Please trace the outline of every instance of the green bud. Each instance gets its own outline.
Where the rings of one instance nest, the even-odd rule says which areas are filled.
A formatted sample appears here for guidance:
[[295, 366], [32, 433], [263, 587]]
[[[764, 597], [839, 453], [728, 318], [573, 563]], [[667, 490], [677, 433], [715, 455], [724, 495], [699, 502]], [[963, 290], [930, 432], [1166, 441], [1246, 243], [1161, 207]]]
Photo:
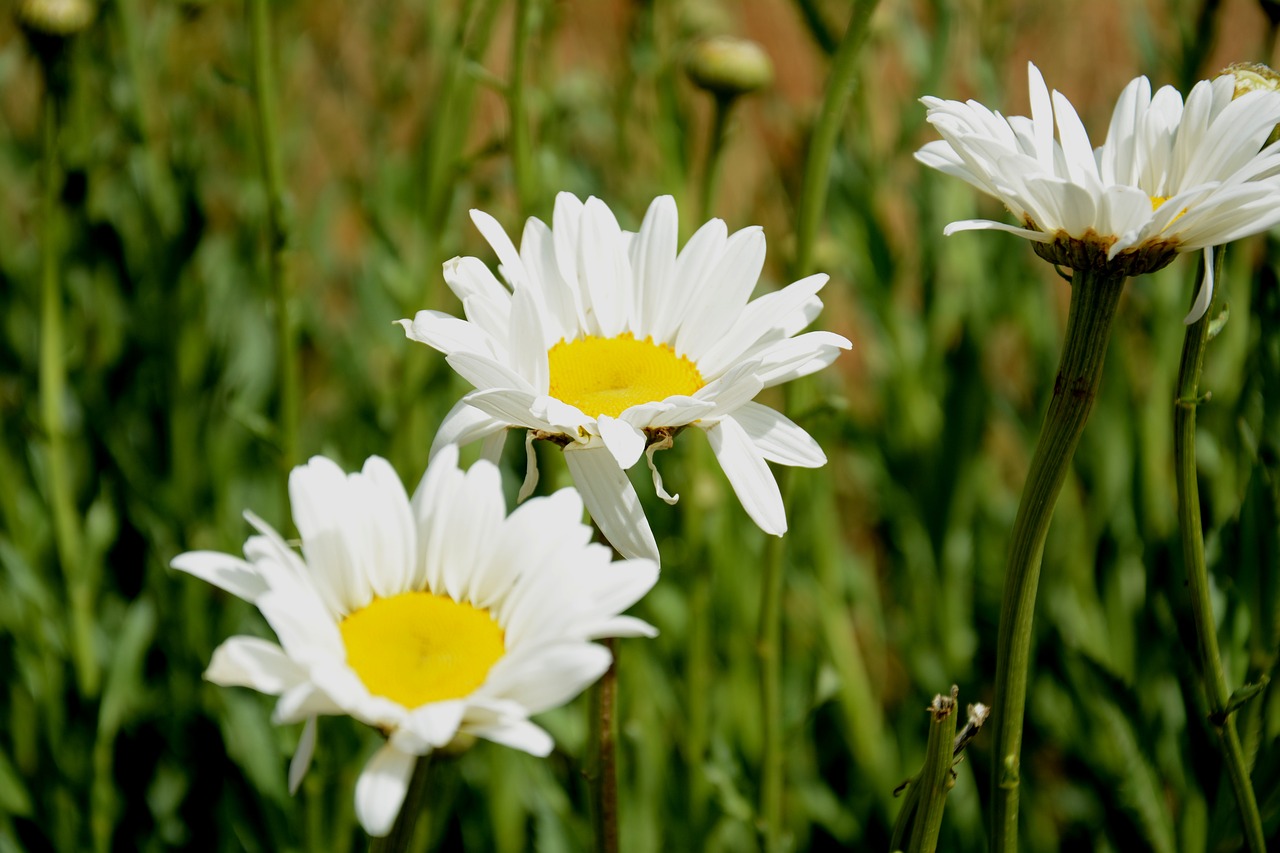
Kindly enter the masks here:
[[719, 97], [732, 98], [760, 89], [770, 84], [773, 79], [772, 61], [759, 45], [751, 41], [728, 36], [716, 36], [699, 41], [691, 50], [686, 63], [686, 71], [695, 85]]
[[86, 29], [94, 18], [95, 10], [90, 0], [20, 0], [17, 12], [18, 20], [26, 30], [34, 36], [44, 36], [56, 38], [68, 38]]

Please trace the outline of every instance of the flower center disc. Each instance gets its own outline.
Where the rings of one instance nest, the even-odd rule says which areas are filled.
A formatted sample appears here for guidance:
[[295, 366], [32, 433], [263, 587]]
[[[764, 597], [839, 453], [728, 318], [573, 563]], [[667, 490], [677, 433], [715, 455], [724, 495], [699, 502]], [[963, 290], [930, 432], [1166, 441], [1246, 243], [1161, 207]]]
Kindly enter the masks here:
[[677, 355], [671, 346], [654, 343], [650, 337], [637, 341], [630, 332], [611, 338], [589, 336], [569, 342], [561, 341], [548, 351], [551, 396], [576, 407], [586, 415], [594, 417], [605, 415], [616, 417], [631, 406], [659, 401], [671, 396], [693, 394], [705, 385], [696, 365], [687, 358]]
[[427, 592], [408, 592], [385, 598], [376, 598], [367, 606], [346, 616], [339, 625], [349, 665], [373, 695], [385, 697], [411, 709], [428, 703], [466, 696], [482, 684], [492, 666], [505, 654], [504, 631], [486, 611]]

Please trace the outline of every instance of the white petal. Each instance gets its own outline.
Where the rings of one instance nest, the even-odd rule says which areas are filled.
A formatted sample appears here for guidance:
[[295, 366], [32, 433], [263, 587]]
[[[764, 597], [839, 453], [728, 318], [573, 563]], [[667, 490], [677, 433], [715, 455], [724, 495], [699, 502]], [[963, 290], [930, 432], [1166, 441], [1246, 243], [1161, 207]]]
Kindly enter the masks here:
[[549, 373], [548, 354], [539, 315], [540, 311], [531, 285], [521, 285], [514, 294], [510, 327], [510, 353], [519, 373], [531, 387], [541, 393], [545, 393], [549, 387]]
[[676, 350], [695, 360], [704, 352], [718, 342], [738, 318], [751, 295], [762, 271], [766, 253], [766, 242], [762, 228], [754, 226], [739, 230], [729, 238], [720, 259], [698, 291], [691, 296], [676, 342]]
[[670, 196], [660, 196], [651, 203], [630, 250], [633, 273], [635, 306], [632, 329], [640, 337], [651, 330], [666, 299], [671, 297], [675, 282], [675, 266], [678, 238], [678, 214], [674, 199]]
[[586, 202], [581, 219], [579, 277], [590, 300], [590, 310], [594, 315], [602, 336], [615, 337], [628, 327], [632, 305], [633, 284], [629, 260], [621, 238], [621, 230], [609, 207], [593, 196]]
[[501, 358], [507, 349], [478, 325], [438, 311], [424, 310], [418, 312], [412, 321], [403, 319], [398, 321], [408, 338], [425, 344], [445, 354], [457, 351], [468, 352], [494, 359]]
[[766, 406], [751, 401], [734, 410], [733, 418], [741, 425], [756, 449], [766, 460], [785, 465], [814, 468], [824, 465], [827, 460], [825, 454], [815, 440], [804, 430], [782, 414]]
[[230, 555], [209, 551], [196, 551], [181, 554], [174, 558], [170, 565], [175, 569], [188, 573], [248, 602], [253, 603], [270, 588], [254, 565]]
[[1204, 316], [1212, 301], [1214, 286], [1213, 257], [1213, 247], [1209, 246], [1204, 249], [1204, 266], [1205, 272], [1204, 281], [1192, 307], [1189, 313], [1184, 319], [1184, 325], [1191, 325]]
[[527, 720], [518, 720], [499, 725], [475, 727], [468, 727], [469, 734], [540, 757], [548, 756], [554, 748], [554, 741], [542, 728]]
[[642, 431], [626, 421], [601, 414], [597, 419], [597, 424], [601, 438], [614, 457], [621, 469], [626, 470], [633, 466], [644, 451], [646, 438]]
[[440, 424], [431, 446], [429, 458], [434, 458], [443, 447], [454, 445], [463, 446], [476, 440], [485, 438], [508, 428], [510, 424], [468, 404], [464, 399], [456, 403]]
[[517, 503], [523, 503], [535, 490], [539, 480], [539, 471], [536, 452], [533, 444], [535, 439], [533, 431], [526, 431], [525, 437], [526, 467], [525, 476], [517, 497]]
[[949, 224], [943, 229], [944, 236], [949, 236], [963, 231], [980, 230], [995, 230], [1004, 231], [1037, 242], [1052, 242], [1053, 236], [1044, 232], [1029, 229], [989, 220], [960, 220]]
[[733, 417], [727, 417], [705, 430], [713, 452], [749, 516], [767, 533], [778, 536], [783, 535], [787, 529], [784, 506], [777, 482], [764, 459], [758, 454], [745, 431]]
[[727, 240], [727, 228], [721, 219], [712, 219], [703, 225], [690, 239], [677, 257], [673, 274], [674, 280], [667, 289], [663, 304], [657, 306], [657, 314], [650, 331], [655, 342], [670, 342], [686, 318], [686, 307], [722, 254]]
[[434, 749], [448, 745], [456, 736], [466, 708], [466, 701], [452, 700], [430, 703], [415, 709], [409, 713], [399, 727], [392, 735], [390, 743], [399, 750], [416, 755], [423, 755]]
[[[509, 698], [518, 702], [533, 714], [559, 706], [575, 697], [607, 671], [612, 659], [608, 649], [591, 643], [575, 642], [538, 650], [538, 654], [521, 661], [504, 657], [491, 671], [491, 679], [498, 688], [496, 695], [501, 698]], [[509, 661], [515, 665], [503, 666]]]
[[571, 443], [564, 450], [566, 463], [589, 513], [605, 537], [622, 556], [648, 558], [657, 562], [659, 557], [655, 539], [633, 486], [611, 452], [603, 446], [585, 447]]
[[675, 505], [679, 500], [679, 494], [670, 494], [665, 490], [662, 478], [654, 460], [654, 455], [660, 446], [656, 443], [650, 445], [645, 452], [646, 460], [651, 473], [656, 495], [669, 505]]
[[295, 794], [310, 766], [315, 749], [317, 732], [317, 717], [311, 716], [306, 721], [293, 757], [291, 760], [288, 775], [288, 789], [291, 796]]
[[218, 646], [204, 675], [207, 680], [219, 685], [248, 687], [269, 695], [278, 695], [305, 681], [307, 677], [307, 670], [288, 656], [278, 645], [259, 638], [244, 636], [233, 636]]
[[495, 218], [482, 210], [472, 209], [470, 213], [472, 221], [493, 249], [506, 273], [509, 282], [513, 284], [527, 281], [527, 276], [519, 254], [505, 231]]
[[356, 815], [361, 825], [371, 837], [384, 837], [390, 832], [400, 811], [418, 757], [401, 752], [388, 744], [382, 747], [367, 763], [356, 784], [355, 797]]
[[507, 366], [491, 359], [469, 353], [455, 352], [446, 356], [446, 360], [455, 371], [479, 390], [502, 388], [535, 391], [526, 379]]

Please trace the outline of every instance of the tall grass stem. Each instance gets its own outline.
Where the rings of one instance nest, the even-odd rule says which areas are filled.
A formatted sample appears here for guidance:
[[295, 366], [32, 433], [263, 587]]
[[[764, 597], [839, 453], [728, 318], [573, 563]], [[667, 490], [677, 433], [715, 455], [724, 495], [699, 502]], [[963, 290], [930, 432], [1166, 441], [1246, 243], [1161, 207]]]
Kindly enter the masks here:
[[736, 98], [725, 95], [713, 95], [714, 105], [712, 123], [698, 197], [699, 211], [699, 220], [704, 221], [712, 216], [715, 194], [721, 172], [726, 139], [729, 116]]
[[854, 7], [848, 26], [836, 54], [831, 74], [809, 146], [801, 194], [794, 265], [797, 277], [808, 274], [819, 222], [825, 210], [831, 158], [845, 114], [845, 109], [853, 89], [861, 48], [867, 36], [870, 20], [880, 0], [859, 0]]
[[534, 0], [517, 0], [515, 10], [515, 26], [511, 78], [509, 83], [508, 96], [510, 116], [511, 152], [516, 190], [522, 218], [534, 215], [538, 194], [535, 171], [532, 157], [525, 82], [527, 49], [530, 41]]
[[42, 298], [39, 374], [41, 416], [48, 445], [48, 490], [54, 525], [55, 547], [67, 590], [70, 612], [70, 637], [73, 667], [81, 694], [90, 697], [97, 696], [101, 678], [94, 650], [93, 588], [84, 558], [81, 524], [75, 506], [68, 453], [64, 405], [67, 391], [63, 303], [60, 281], [60, 213], [61, 176], [58, 147], [65, 93], [56, 72], [46, 65], [46, 89], [42, 127], [42, 213], [41, 254]]
[[1032, 459], [1015, 520], [1006, 570], [998, 633], [997, 666], [992, 720], [995, 727], [991, 832], [992, 851], [1010, 853], [1017, 850], [1020, 760], [1034, 612], [1044, 546], [1054, 508], [1091, 410], [1101, 378], [1112, 323], [1126, 277], [1108, 271], [1074, 270], [1068, 323], [1053, 392]]
[[[1181, 358], [1174, 414], [1174, 448], [1178, 501], [1178, 515], [1201, 674], [1212, 723], [1221, 743], [1225, 767], [1240, 814], [1241, 826], [1247, 848], [1253, 853], [1264, 853], [1266, 846], [1262, 823], [1234, 716], [1227, 712], [1229, 696], [1219, 650], [1204, 549], [1195, 446], [1199, 383], [1215, 305], [1211, 304], [1209, 310], [1186, 330]], [[1221, 287], [1224, 250], [1219, 250], [1215, 260], [1214, 281]], [[1205, 269], [1202, 261], [1195, 293], [1203, 284]]]
[[272, 34], [268, 0], [249, 0], [255, 130], [257, 135], [262, 178], [267, 198], [267, 228], [269, 288], [275, 309], [278, 381], [278, 442], [283, 500], [282, 507], [288, 508], [288, 476], [298, 459], [299, 389], [295, 334], [291, 316], [291, 292], [285, 255], [289, 240], [277, 120], [279, 113], [277, 91], [272, 54]]

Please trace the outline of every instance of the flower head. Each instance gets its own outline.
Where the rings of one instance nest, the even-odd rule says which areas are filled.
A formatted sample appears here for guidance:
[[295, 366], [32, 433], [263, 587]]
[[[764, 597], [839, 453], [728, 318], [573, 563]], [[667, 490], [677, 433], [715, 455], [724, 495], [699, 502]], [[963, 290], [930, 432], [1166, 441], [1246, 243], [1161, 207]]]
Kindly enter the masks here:
[[205, 677], [220, 685], [249, 687], [280, 698], [274, 713], [277, 723], [308, 721], [290, 770], [290, 789], [296, 788], [311, 761], [317, 715], [347, 715], [382, 730], [389, 739], [368, 763], [356, 786], [356, 814], [370, 835], [386, 835], [400, 809], [416, 757], [450, 744], [459, 734], [486, 738], [539, 756], [551, 752], [552, 740], [529, 716], [569, 701], [607, 669], [611, 654], [591, 638], [654, 635], [648, 624], [620, 614], [654, 585], [657, 564], [642, 560], [612, 562], [609, 548], [591, 542], [580, 499], [572, 488], [527, 503], [506, 515], [498, 469], [482, 460], [465, 473], [458, 469], [456, 448], [438, 454], [411, 500], [389, 464], [371, 457], [360, 473], [348, 475], [321, 456], [293, 470], [289, 484], [294, 520], [303, 540], [301, 556], [251, 512], [245, 515], [259, 533], [246, 541], [243, 559], [215, 552], [188, 552], [174, 559], [173, 565], [256, 605], [278, 636], [279, 645], [253, 637], [231, 637], [216, 650]]
[[658, 558], [655, 540], [626, 472], [646, 454], [658, 495], [671, 504], [653, 461], [653, 452], [670, 446], [675, 434], [692, 425], [705, 431], [716, 457], [750, 516], [767, 532], [779, 536], [787, 530], [781, 495], [766, 461], [809, 467], [824, 465], [825, 455], [809, 435], [783, 415], [751, 400], [763, 389], [820, 370], [851, 344], [831, 332], [799, 333], [817, 317], [825, 275], [815, 275], [749, 302], [764, 262], [766, 241], [760, 227], [748, 227], [729, 236], [723, 220], [709, 220], [677, 253], [677, 212], [671, 197], [656, 198], [637, 233], [624, 232], [605, 203], [559, 194], [551, 228], [536, 218], [528, 219], [518, 251], [494, 218], [475, 210], [471, 218], [496, 252], [507, 288], [478, 258], [456, 258], [445, 265], [445, 279], [463, 304], [466, 321], [432, 310], [400, 322], [409, 337], [443, 352], [453, 369], [475, 387], [446, 417], [432, 447], [493, 437], [498, 451], [506, 428], [526, 429], [530, 474], [521, 495], [530, 493], [537, 477], [530, 442], [539, 437], [561, 445], [571, 473], [596, 524], [622, 555]]
[[[1230, 74], [1196, 84], [1186, 100], [1170, 86], [1153, 93], [1146, 77], [1138, 77], [1125, 86], [1113, 113], [1105, 144], [1095, 149], [1073, 107], [1058, 91], [1050, 94], [1037, 67], [1028, 65], [1032, 116], [1007, 118], [974, 101], [963, 103], [925, 96], [929, 121], [944, 138], [927, 144], [915, 155], [924, 164], [960, 178], [1004, 203], [1022, 227], [982, 219], [952, 222], [944, 233], [975, 229], [999, 229], [1033, 240], [1041, 257], [1066, 266], [1103, 266], [1119, 274], [1136, 275], [1164, 267], [1179, 252], [1206, 250], [1267, 229], [1280, 221], [1280, 145], [1263, 146], [1280, 117], [1280, 93], [1256, 91], [1235, 98], [1236, 82]], [[1213, 283], [1209, 274], [1186, 322], [1197, 320], [1209, 306]]]

